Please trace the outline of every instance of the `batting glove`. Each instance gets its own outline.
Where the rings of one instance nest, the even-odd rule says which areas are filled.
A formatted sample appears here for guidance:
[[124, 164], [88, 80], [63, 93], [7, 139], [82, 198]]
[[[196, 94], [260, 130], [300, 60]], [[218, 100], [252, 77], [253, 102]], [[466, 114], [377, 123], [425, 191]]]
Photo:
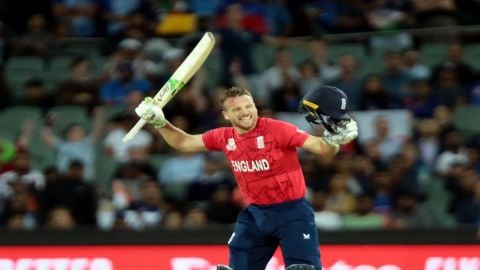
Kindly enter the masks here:
[[135, 109], [135, 111], [137, 115], [148, 123], [153, 125], [156, 128], [161, 128], [165, 126], [167, 122], [164, 115], [163, 111], [161, 107], [157, 105], [154, 99], [150, 97], [146, 97]]
[[335, 135], [327, 130], [324, 131], [323, 139], [328, 143], [332, 145], [338, 144], [341, 145], [346, 144], [350, 142], [355, 139], [358, 135], [358, 127], [356, 121], [352, 119], [350, 119], [347, 123], [343, 125], [338, 127], [338, 131]]

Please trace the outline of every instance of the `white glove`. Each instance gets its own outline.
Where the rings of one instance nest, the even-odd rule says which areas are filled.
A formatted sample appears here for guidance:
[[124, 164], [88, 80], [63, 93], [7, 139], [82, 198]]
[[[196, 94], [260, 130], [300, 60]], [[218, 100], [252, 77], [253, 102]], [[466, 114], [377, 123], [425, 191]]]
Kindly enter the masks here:
[[332, 145], [338, 144], [341, 145], [346, 144], [350, 142], [355, 139], [358, 135], [358, 127], [356, 121], [352, 119], [350, 119], [346, 124], [338, 127], [338, 133], [334, 134], [326, 130], [324, 132], [323, 139], [328, 143]]
[[151, 97], [146, 97], [135, 109], [135, 111], [137, 115], [148, 123], [153, 125], [156, 128], [161, 128], [165, 126], [167, 122], [164, 115], [162, 108], [156, 104], [155, 100]]

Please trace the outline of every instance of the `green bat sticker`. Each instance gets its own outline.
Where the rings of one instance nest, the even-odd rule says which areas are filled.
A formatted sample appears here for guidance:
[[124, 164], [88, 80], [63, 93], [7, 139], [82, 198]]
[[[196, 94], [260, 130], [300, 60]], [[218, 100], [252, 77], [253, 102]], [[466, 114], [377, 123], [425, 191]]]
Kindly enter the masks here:
[[182, 81], [177, 80], [173, 79], [169, 79], [167, 82], [167, 86], [166, 93], [169, 93], [171, 98], [181, 89], [184, 87], [185, 83]]

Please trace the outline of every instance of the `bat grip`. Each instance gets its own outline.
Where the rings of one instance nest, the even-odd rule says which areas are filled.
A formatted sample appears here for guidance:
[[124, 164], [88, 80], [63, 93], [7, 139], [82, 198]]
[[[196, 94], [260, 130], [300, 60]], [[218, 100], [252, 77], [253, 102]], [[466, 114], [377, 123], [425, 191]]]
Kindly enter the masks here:
[[142, 128], [146, 123], [146, 121], [140, 118], [137, 122], [129, 131], [123, 138], [122, 141], [125, 143], [131, 140]]

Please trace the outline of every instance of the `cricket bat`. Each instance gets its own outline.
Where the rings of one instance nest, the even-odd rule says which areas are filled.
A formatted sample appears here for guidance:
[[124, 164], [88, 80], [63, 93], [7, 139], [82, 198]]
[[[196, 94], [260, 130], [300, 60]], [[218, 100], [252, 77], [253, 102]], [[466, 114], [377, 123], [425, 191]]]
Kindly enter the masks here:
[[[161, 88], [153, 98], [157, 102], [159, 106], [163, 108], [184, 86], [198, 70], [207, 58], [215, 44], [215, 40], [214, 35], [210, 32], [206, 32], [201, 39], [190, 53], [168, 80]], [[139, 119], [137, 122], [123, 138], [122, 141], [125, 143], [132, 139], [142, 128], [146, 123], [144, 119]]]

